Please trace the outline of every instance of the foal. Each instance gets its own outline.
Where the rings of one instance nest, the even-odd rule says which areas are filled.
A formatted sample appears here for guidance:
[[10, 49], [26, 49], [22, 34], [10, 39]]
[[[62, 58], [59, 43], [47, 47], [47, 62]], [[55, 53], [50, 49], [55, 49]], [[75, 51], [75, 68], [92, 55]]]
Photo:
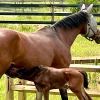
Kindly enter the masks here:
[[[69, 89], [74, 93], [76, 94], [76, 95], [79, 99], [80, 100], [92, 100], [86, 92], [85, 93], [84, 87], [84, 85], [87, 89], [88, 87], [87, 77], [86, 74], [81, 72], [74, 69], [68, 68], [58, 69], [51, 67], [49, 67], [45, 66], [47, 67], [40, 65], [42, 66], [36, 66], [31, 69], [32, 70], [26, 71], [26, 69], [20, 69], [13, 67], [7, 70], [7, 73], [9, 73], [9, 75], [15, 77], [13, 78], [17, 77], [21, 79], [25, 79], [31, 81], [33, 81], [35, 83], [36, 87], [39, 92], [43, 92], [44, 98], [44, 100], [49, 100], [49, 90], [51, 89], [55, 89], [59, 88], [59, 89], [63, 87], [64, 88], [68, 88], [68, 84], [69, 85]], [[85, 86], [84, 84], [85, 82]]]

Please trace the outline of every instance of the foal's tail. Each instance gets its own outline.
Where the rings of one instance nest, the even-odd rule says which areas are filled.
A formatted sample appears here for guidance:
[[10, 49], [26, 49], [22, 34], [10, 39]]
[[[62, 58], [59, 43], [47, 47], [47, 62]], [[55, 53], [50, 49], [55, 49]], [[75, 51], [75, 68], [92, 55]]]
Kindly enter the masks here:
[[79, 72], [83, 75], [84, 79], [84, 86], [87, 90], [88, 88], [88, 77], [86, 72], [85, 71], [81, 71]]

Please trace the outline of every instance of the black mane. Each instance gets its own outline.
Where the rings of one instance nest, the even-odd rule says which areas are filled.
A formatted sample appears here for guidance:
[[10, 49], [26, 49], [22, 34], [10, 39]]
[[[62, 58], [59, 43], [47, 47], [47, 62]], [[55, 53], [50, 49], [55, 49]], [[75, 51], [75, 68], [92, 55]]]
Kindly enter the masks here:
[[79, 12], [75, 14], [69, 15], [71, 16], [66, 17], [52, 25], [51, 28], [57, 29], [55, 28], [59, 27], [64, 28], [64, 29], [71, 28], [76, 28], [83, 24], [88, 22], [88, 14], [85, 12], [79, 11], [81, 12]]
[[26, 68], [22, 69], [20, 69], [16, 72], [19, 73], [21, 75], [32, 75], [33, 73], [34, 72], [38, 70], [40, 70], [40, 66], [34, 66], [33, 68], [28, 71], [26, 71]]

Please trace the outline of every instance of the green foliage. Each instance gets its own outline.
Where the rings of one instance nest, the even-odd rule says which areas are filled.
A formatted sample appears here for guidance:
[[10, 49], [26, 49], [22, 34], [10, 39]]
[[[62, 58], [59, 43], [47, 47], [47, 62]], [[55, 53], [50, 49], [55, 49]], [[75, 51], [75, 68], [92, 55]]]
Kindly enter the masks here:
[[[69, 0], [69, 4], [73, 4], [71, 3], [76, 4], [83, 4], [83, 3], [87, 5], [93, 4], [97, 5], [95, 4], [100, 4], [99, 1], [100, 0]], [[75, 8], [71, 7], [70, 9], [72, 13], [76, 13], [76, 12], [80, 11], [81, 8], [73, 7]], [[99, 12], [100, 8], [95, 7], [95, 9], [94, 7], [92, 12], [95, 13]]]

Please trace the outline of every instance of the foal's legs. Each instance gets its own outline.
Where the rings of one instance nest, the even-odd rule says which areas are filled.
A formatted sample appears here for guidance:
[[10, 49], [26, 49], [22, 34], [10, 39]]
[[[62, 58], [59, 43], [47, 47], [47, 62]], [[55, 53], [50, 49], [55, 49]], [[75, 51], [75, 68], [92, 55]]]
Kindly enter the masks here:
[[77, 89], [77, 91], [74, 91], [71, 89], [73, 93], [75, 93], [79, 100], [87, 100], [89, 99], [84, 99], [84, 97], [82, 95], [82, 91]]
[[60, 89], [59, 89], [62, 100], [68, 100], [67, 91], [67, 89], [62, 89], [64, 88]]
[[76, 94], [76, 95], [79, 99], [80, 100], [92, 100], [90, 96], [89, 98], [89, 95], [85, 92], [83, 83], [84, 83], [83, 75], [80, 73], [79, 73], [74, 74], [76, 75], [72, 74], [73, 77], [70, 77], [69, 82], [69, 87], [72, 92]]
[[74, 92], [77, 96], [79, 99], [80, 100], [92, 100], [92, 99], [85, 91], [83, 86], [81, 89], [76, 92]]
[[36, 100], [42, 100], [42, 92], [37, 90], [36, 96]]
[[83, 87], [82, 90], [82, 95], [84, 99], [85, 100], [93, 100], [85, 91]]

